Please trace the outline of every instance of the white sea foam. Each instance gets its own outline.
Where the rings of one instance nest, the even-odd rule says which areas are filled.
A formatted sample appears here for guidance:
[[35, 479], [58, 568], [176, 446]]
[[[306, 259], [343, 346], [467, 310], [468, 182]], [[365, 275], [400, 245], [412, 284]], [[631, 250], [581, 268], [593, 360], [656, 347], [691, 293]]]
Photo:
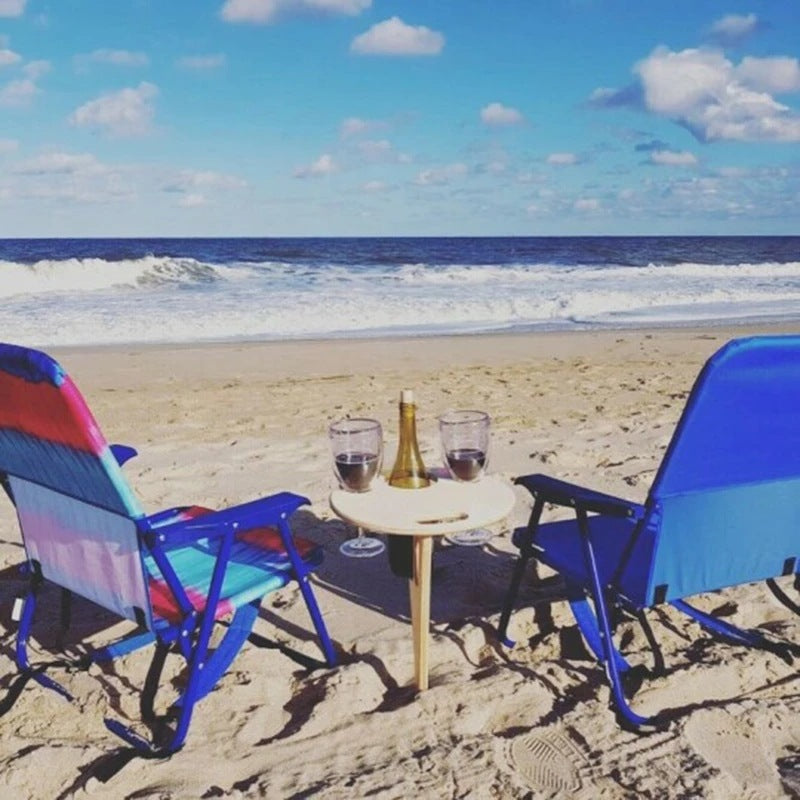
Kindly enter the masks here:
[[729, 319], [800, 318], [800, 262], [751, 264], [700, 264], [628, 266], [483, 265], [353, 265], [280, 262], [209, 264], [191, 258], [148, 257], [128, 260], [79, 259], [41, 261], [28, 265], [0, 260], [0, 338], [34, 345], [304, 337], [497, 330], [516, 328], [676, 324]]
[[97, 258], [54, 260], [41, 260], [32, 264], [4, 261], [0, 261], [0, 298], [31, 294], [69, 293], [74, 294], [124, 288], [132, 289], [154, 287], [166, 284], [201, 284], [223, 279], [246, 278], [241, 272], [203, 263], [191, 258], [175, 258], [148, 256], [143, 258], [110, 262]]

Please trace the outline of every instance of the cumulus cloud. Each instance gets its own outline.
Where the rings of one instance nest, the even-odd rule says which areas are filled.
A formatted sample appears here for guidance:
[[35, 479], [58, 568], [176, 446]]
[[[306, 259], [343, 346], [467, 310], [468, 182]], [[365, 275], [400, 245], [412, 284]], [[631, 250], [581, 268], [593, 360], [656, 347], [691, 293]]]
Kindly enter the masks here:
[[36, 80], [50, 71], [51, 66], [49, 61], [43, 60], [34, 60], [25, 65], [22, 70], [25, 75], [32, 80]]
[[0, 17], [21, 17], [24, 12], [27, 0], [0, 0]]
[[76, 154], [57, 151], [44, 153], [15, 165], [11, 171], [15, 174], [21, 175], [40, 176], [67, 175], [94, 175], [106, 172], [106, 167], [91, 154]]
[[376, 140], [370, 139], [365, 139], [357, 142], [356, 149], [361, 158], [365, 161], [373, 163], [399, 163], [406, 164], [411, 162], [411, 157], [403, 153], [398, 152], [394, 147], [391, 142], [385, 139]]
[[728, 140], [755, 141], [759, 140], [800, 141], [800, 116], [773, 98], [769, 91], [793, 91], [798, 81], [796, 60], [789, 58], [746, 59], [737, 67], [718, 50], [706, 49], [688, 49], [678, 52], [661, 46], [634, 67], [639, 84], [619, 91], [608, 89], [595, 90], [590, 100], [593, 105], [606, 108], [624, 105], [631, 105], [674, 120], [688, 129], [701, 141]]
[[574, 165], [574, 164], [578, 163], [578, 157], [576, 154], [569, 152], [556, 152], [558, 153], [553, 153], [547, 156], [546, 161], [548, 164], [560, 166]]
[[723, 45], [738, 45], [762, 28], [762, 24], [754, 13], [743, 15], [729, 14], [715, 21], [711, 26], [709, 31], [711, 38]]
[[0, 107], [21, 107], [29, 105], [33, 99], [40, 91], [33, 79], [25, 78], [11, 81], [0, 89]]
[[415, 179], [415, 184], [422, 186], [436, 186], [447, 185], [454, 179], [464, 176], [468, 171], [467, 165], [460, 163], [454, 163], [446, 166], [425, 170], [420, 172]]
[[519, 124], [524, 121], [523, 115], [515, 108], [506, 106], [498, 102], [491, 102], [480, 111], [481, 120], [486, 124], [492, 126], [507, 126]]
[[365, 32], [354, 38], [351, 44], [351, 52], [364, 55], [410, 56], [415, 55], [438, 55], [444, 47], [445, 36], [424, 26], [407, 25], [399, 17], [395, 16], [374, 25]]
[[600, 210], [601, 204], [597, 198], [578, 198], [573, 204], [574, 210], [585, 213], [592, 213]]
[[88, 102], [76, 109], [68, 119], [71, 124], [78, 127], [89, 127], [104, 131], [110, 135], [120, 137], [145, 135], [151, 132], [155, 110], [152, 102], [158, 93], [157, 86], [147, 82], [141, 82], [137, 88], [126, 88], [117, 92], [106, 94]]
[[333, 174], [338, 171], [339, 168], [332, 156], [329, 154], [323, 154], [316, 160], [310, 164], [296, 168], [294, 172], [294, 177], [300, 178], [315, 177]]
[[273, 23], [281, 18], [305, 13], [338, 14], [355, 16], [371, 6], [372, 0], [226, 0], [221, 10], [221, 16], [225, 21], [264, 24]]
[[180, 68], [184, 69], [201, 71], [217, 69], [223, 67], [226, 63], [226, 59], [225, 54], [213, 54], [198, 56], [186, 56], [178, 59], [177, 64]]
[[164, 191], [171, 192], [190, 192], [194, 190], [233, 190], [242, 188], [246, 186], [246, 181], [234, 176], [213, 171], [181, 170], [176, 175], [169, 177], [164, 186]]
[[347, 139], [387, 128], [389, 124], [380, 120], [370, 120], [357, 117], [351, 117], [344, 119], [340, 126], [340, 138]]
[[149, 58], [145, 53], [116, 49], [101, 48], [89, 53], [76, 55], [73, 61], [76, 69], [82, 70], [87, 69], [89, 65], [94, 63], [107, 65], [127, 67], [141, 67], [149, 65]]
[[800, 91], [800, 64], [796, 58], [786, 57], [769, 57], [765, 58], [745, 57], [736, 70], [736, 75], [742, 83], [757, 91], [779, 94]]
[[21, 56], [17, 53], [5, 47], [0, 48], [0, 67], [12, 65], [17, 63], [21, 60]]
[[695, 155], [687, 151], [655, 150], [650, 153], [650, 159], [651, 163], [659, 165], [678, 166], [692, 166], [696, 165], [698, 160]]

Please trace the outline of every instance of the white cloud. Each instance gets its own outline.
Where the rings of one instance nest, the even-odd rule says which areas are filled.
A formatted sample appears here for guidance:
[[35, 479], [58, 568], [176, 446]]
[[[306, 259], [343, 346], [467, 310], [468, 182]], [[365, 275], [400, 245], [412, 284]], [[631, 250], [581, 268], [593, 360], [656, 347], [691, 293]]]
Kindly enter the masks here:
[[377, 140], [365, 139], [357, 142], [356, 149], [363, 160], [374, 163], [401, 163], [406, 164], [411, 163], [412, 159], [407, 154], [399, 153], [389, 141], [385, 139]]
[[7, 154], [15, 152], [18, 148], [19, 144], [17, 140], [9, 139], [0, 139], [0, 155]]
[[464, 176], [468, 171], [467, 165], [461, 163], [455, 163], [441, 167], [434, 168], [422, 171], [418, 174], [414, 182], [418, 185], [422, 186], [441, 185], [447, 185], [454, 179]]
[[349, 117], [342, 121], [340, 128], [340, 138], [345, 139], [388, 128], [389, 126], [386, 122], [379, 120], [372, 120], [355, 117]]
[[238, 189], [246, 186], [246, 182], [238, 177], [212, 171], [181, 170], [165, 184], [165, 191], [187, 192], [191, 190], [203, 189], [228, 190]]
[[21, 17], [24, 12], [27, 0], [0, 0], [0, 17]]
[[12, 80], [0, 89], [0, 107], [22, 107], [30, 105], [36, 95], [41, 92], [35, 81], [50, 70], [50, 62], [43, 60], [35, 60], [24, 65], [21, 71], [25, 77]]
[[11, 170], [14, 174], [38, 176], [69, 175], [94, 175], [107, 172], [107, 168], [91, 154], [74, 154], [55, 151], [43, 154], [19, 163]]
[[745, 57], [736, 70], [736, 75], [742, 83], [757, 91], [776, 93], [786, 93], [800, 91], [800, 63], [797, 58], [783, 57], [771, 57], [765, 58]]
[[760, 26], [760, 22], [755, 14], [751, 13], [746, 15], [729, 14], [715, 21], [710, 28], [711, 35], [723, 44], [737, 44], [758, 30]]
[[305, 13], [340, 14], [355, 16], [371, 6], [372, 0], [226, 0], [220, 12], [223, 19], [229, 22], [244, 22], [264, 24], [272, 23], [282, 17]]
[[197, 193], [190, 193], [181, 197], [178, 201], [179, 206], [187, 208], [192, 208], [202, 206], [207, 204], [207, 199], [203, 194]]
[[23, 68], [23, 73], [32, 80], [38, 80], [38, 78], [48, 73], [51, 68], [50, 62], [45, 60], [35, 60], [27, 63]]
[[498, 102], [491, 102], [480, 111], [481, 120], [486, 124], [492, 126], [506, 126], [519, 124], [524, 121], [524, 117], [517, 109], [506, 106]]
[[186, 56], [178, 59], [177, 64], [180, 68], [192, 70], [210, 70], [222, 67], [226, 64], [226, 58], [223, 53], [200, 56]]
[[[701, 140], [757, 140], [800, 141], [800, 117], [778, 102], [768, 92], [758, 91], [745, 85], [736, 67], [718, 50], [690, 49], [676, 52], [660, 47], [637, 65], [635, 70], [641, 80], [643, 104], [648, 110], [673, 119], [687, 127]], [[762, 83], [770, 76], [773, 81], [792, 79], [792, 70], [782, 61], [776, 66], [770, 59], [770, 64], [749, 64], [744, 71], [746, 78], [751, 79], [757, 74]]]
[[693, 154], [687, 151], [656, 150], [651, 152], [650, 157], [650, 161], [655, 164], [673, 166], [693, 166], [697, 164], [697, 157]]
[[558, 153], [553, 153], [547, 156], [546, 161], [548, 164], [560, 166], [574, 165], [574, 164], [578, 163], [578, 157], [576, 154], [569, 152], [556, 152]]
[[0, 67], [7, 66], [17, 63], [21, 60], [21, 56], [17, 53], [7, 48], [0, 49]]
[[29, 105], [33, 99], [40, 91], [33, 80], [27, 78], [11, 81], [0, 89], [0, 107], [20, 107]]
[[596, 198], [579, 198], [574, 202], [573, 207], [576, 211], [588, 213], [599, 211], [601, 207], [600, 201]]
[[353, 39], [350, 50], [358, 54], [399, 56], [416, 55], [437, 55], [442, 51], [446, 38], [440, 33], [423, 26], [407, 25], [399, 17], [395, 16], [374, 25], [368, 30]]
[[95, 63], [127, 67], [141, 67], [149, 65], [149, 57], [144, 53], [125, 50], [102, 48], [87, 54], [80, 54], [74, 57], [75, 66], [82, 69], [86, 68], [90, 63]]
[[323, 154], [315, 161], [310, 164], [296, 168], [293, 175], [298, 178], [314, 177], [328, 175], [337, 172], [339, 168], [333, 158], [330, 154]]
[[120, 137], [145, 135], [151, 131], [154, 109], [152, 101], [158, 93], [157, 87], [150, 83], [142, 82], [135, 88], [128, 88], [101, 96], [79, 107], [69, 118], [71, 124], [81, 127], [85, 126], [103, 130], [111, 135]]

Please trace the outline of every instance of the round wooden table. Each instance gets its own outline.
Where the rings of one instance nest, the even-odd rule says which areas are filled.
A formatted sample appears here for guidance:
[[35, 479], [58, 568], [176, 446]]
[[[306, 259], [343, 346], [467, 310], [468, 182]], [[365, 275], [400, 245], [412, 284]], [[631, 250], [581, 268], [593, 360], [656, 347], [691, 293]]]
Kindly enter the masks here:
[[398, 489], [379, 480], [370, 491], [359, 493], [336, 490], [330, 494], [330, 507], [340, 518], [356, 526], [372, 531], [413, 537], [412, 574], [409, 583], [410, 606], [414, 649], [415, 684], [420, 691], [428, 688], [428, 637], [430, 622], [431, 567], [433, 538], [491, 525], [502, 520], [510, 514], [515, 502], [515, 495], [510, 485], [499, 477], [490, 475], [472, 483], [440, 479], [424, 489]]

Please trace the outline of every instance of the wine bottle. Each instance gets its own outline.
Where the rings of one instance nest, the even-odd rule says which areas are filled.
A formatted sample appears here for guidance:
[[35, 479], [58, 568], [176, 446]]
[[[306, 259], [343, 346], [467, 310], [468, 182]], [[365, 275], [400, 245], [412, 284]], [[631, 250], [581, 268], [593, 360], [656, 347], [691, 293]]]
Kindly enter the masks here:
[[389, 480], [390, 485], [398, 488], [409, 489], [425, 488], [431, 484], [421, 457], [417, 440], [416, 427], [416, 407], [412, 390], [405, 389], [401, 391], [399, 410], [399, 439], [397, 455]]
[[[424, 488], [430, 484], [419, 450], [416, 433], [416, 408], [412, 391], [404, 388], [400, 397], [400, 417], [398, 450], [396, 460], [389, 479], [389, 484], [394, 487], [406, 489]], [[413, 570], [412, 538], [407, 536], [388, 535], [388, 551], [390, 567], [393, 573], [399, 577], [412, 578]]]

